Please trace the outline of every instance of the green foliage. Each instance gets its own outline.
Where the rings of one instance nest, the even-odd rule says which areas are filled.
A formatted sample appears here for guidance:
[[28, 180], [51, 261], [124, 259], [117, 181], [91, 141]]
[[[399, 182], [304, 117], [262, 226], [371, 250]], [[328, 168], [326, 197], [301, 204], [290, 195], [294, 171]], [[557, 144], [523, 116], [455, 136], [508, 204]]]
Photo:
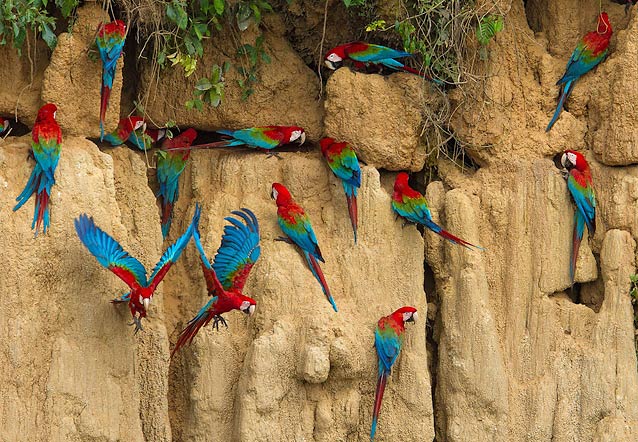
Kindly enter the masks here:
[[362, 6], [366, 4], [366, 0], [343, 0], [343, 2], [347, 9], [348, 8], [358, 6]]
[[58, 41], [54, 32], [56, 25], [56, 18], [51, 15], [56, 8], [63, 18], [69, 18], [79, 3], [79, 0], [1, 0], [0, 5], [0, 45], [7, 45], [7, 38], [11, 39], [14, 46], [20, 53], [27, 36], [27, 32], [31, 31], [42, 38], [52, 50]]
[[487, 15], [489, 16], [482, 17], [477, 27], [477, 38], [479, 42], [483, 45], [487, 45], [494, 36], [503, 29], [503, 17], [499, 15]]
[[247, 67], [242, 65], [237, 67], [238, 72], [241, 74], [242, 78], [238, 79], [238, 83], [242, 90], [242, 99], [245, 100], [254, 92], [253, 86], [259, 81], [258, 74], [258, 69], [262, 61], [263, 63], [270, 64], [271, 60], [270, 56], [265, 51], [263, 47], [263, 36], [260, 35], [256, 40], [254, 45], [246, 44], [238, 48], [237, 55], [244, 58], [247, 62]]
[[264, 12], [272, 12], [273, 10], [271, 5], [265, 0], [243, 0], [238, 3], [237, 11], [235, 15], [238, 28], [242, 31], [246, 30], [249, 26], [251, 22], [258, 24], [261, 22], [262, 14]]
[[206, 103], [213, 107], [218, 107], [222, 102], [224, 95], [224, 89], [225, 85], [223, 75], [225, 73], [230, 69], [230, 62], [225, 62], [222, 68], [216, 64], [212, 67], [210, 77], [203, 77], [198, 80], [193, 93], [193, 99], [186, 102], [185, 105], [188, 109], [195, 109], [201, 111], [203, 108], [203, 103]]

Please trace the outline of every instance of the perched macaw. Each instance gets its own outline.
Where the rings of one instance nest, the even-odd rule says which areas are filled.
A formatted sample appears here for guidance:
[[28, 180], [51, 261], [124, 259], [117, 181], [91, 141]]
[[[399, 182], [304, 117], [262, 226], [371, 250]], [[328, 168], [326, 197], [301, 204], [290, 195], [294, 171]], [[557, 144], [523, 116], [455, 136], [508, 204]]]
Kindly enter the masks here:
[[246, 281], [251, 269], [260, 256], [259, 233], [259, 228], [256, 216], [248, 209], [243, 208], [242, 211], [234, 211], [230, 213], [241, 218], [244, 222], [232, 217], [224, 218], [232, 224], [225, 226], [221, 243], [212, 265], [207, 258], [200, 240], [199, 232], [195, 228], [194, 235], [194, 240], [198, 249], [210, 299], [200, 310], [181, 333], [172, 352], [171, 357], [186, 343], [190, 344], [200, 328], [206, 325], [214, 318], [213, 327], [217, 328], [220, 321], [227, 326], [226, 322], [221, 315], [232, 310], [239, 310], [249, 315], [254, 314], [256, 301], [242, 293]]
[[408, 183], [409, 178], [408, 174], [404, 172], [400, 172], [397, 176], [394, 185], [394, 190], [391, 203], [394, 211], [409, 222], [423, 225], [432, 231], [454, 244], [458, 244], [470, 249], [473, 247], [482, 250], [484, 249], [480, 246], [476, 246], [462, 239], [455, 236], [444, 230], [432, 220], [431, 214], [425, 197], [415, 190], [410, 187]]
[[135, 131], [138, 130], [144, 131], [146, 125], [142, 117], [132, 116], [120, 120], [116, 129], [112, 132], [104, 136], [103, 140], [109, 143], [113, 146], [118, 146], [124, 144]]
[[141, 128], [132, 132], [128, 138], [128, 140], [132, 143], [139, 149], [143, 151], [150, 149], [154, 144], [165, 136], [166, 130], [164, 129]]
[[31, 148], [36, 164], [24, 189], [16, 199], [17, 203], [12, 211], [17, 211], [32, 195], [36, 194], [34, 214], [32, 225], [36, 236], [42, 225], [45, 235], [50, 225], [50, 200], [52, 187], [55, 183], [55, 171], [57, 167], [61, 152], [62, 132], [55, 119], [57, 108], [55, 104], [47, 103], [39, 109], [36, 121], [32, 130], [32, 137]]
[[141, 321], [146, 315], [155, 290], [170, 268], [177, 260], [188, 243], [198, 225], [200, 214], [200, 207], [196, 205], [195, 212], [190, 225], [184, 234], [178, 238], [176, 242], [167, 248], [152, 272], [151, 276], [147, 279], [146, 270], [142, 264], [123, 249], [116, 240], [96, 226], [92, 217], [82, 213], [74, 222], [76, 231], [80, 240], [95, 257], [101, 265], [110, 270], [130, 287], [131, 291], [110, 302], [117, 303], [128, 302], [136, 332], [143, 329]]
[[378, 379], [376, 388], [372, 422], [370, 435], [370, 439], [373, 440], [375, 436], [379, 413], [388, 376], [391, 374], [392, 367], [398, 357], [404, 341], [405, 322], [415, 322], [417, 319], [417, 311], [414, 307], [404, 306], [388, 316], [382, 317], [378, 322], [375, 332], [375, 345], [378, 357]]
[[338, 310], [336, 304], [332, 296], [318, 261], [325, 262], [309, 219], [303, 208], [294, 202], [290, 193], [286, 187], [279, 183], [273, 183], [272, 186], [271, 196], [276, 202], [278, 208], [277, 212], [279, 225], [283, 232], [287, 236], [277, 238], [278, 241], [283, 241], [291, 244], [295, 244], [301, 248], [311, 271], [320, 284], [325, 295], [336, 313]]
[[104, 121], [107, 108], [116, 70], [117, 62], [123, 50], [126, 33], [126, 26], [124, 22], [119, 19], [105, 25], [101, 23], [99, 26], [96, 41], [97, 46], [99, 51], [103, 66], [101, 95], [100, 118], [100, 140], [104, 139]]
[[[378, 67], [380, 65], [393, 70], [403, 71], [420, 76], [428, 80], [433, 80], [431, 77], [396, 60], [397, 58], [412, 57], [413, 54], [406, 52], [393, 49], [380, 45], [358, 41], [341, 45], [332, 49], [325, 55], [324, 62], [329, 69], [334, 70], [338, 68], [343, 61], [348, 60], [352, 61], [356, 69], [364, 69], [368, 66]], [[438, 80], [435, 80], [436, 83], [442, 83]]]
[[1, 135], [6, 131], [8, 130], [10, 126], [9, 119], [6, 119], [0, 116], [0, 135]]
[[[268, 151], [296, 141], [301, 145], [305, 142], [305, 132], [303, 128], [295, 126], [265, 126], [263, 127], [255, 127], [238, 130], [220, 130], [215, 132], [231, 138], [220, 141], [194, 146], [192, 148], [209, 148], [239, 146], [246, 146], [250, 148], [256, 148]], [[270, 152], [269, 155], [275, 155]]]
[[566, 150], [561, 157], [561, 163], [568, 172], [566, 175], [568, 188], [577, 208], [574, 217], [574, 224], [571, 259], [570, 264], [570, 279], [573, 288], [575, 275], [576, 263], [580, 246], [584, 233], [584, 228], [586, 224], [589, 231], [589, 236], [593, 237], [596, 228], [595, 215], [596, 202], [591, 173], [588, 163], [581, 153], [571, 150]]
[[185, 168], [190, 152], [188, 148], [193, 142], [197, 136], [197, 132], [194, 129], [190, 128], [171, 139], [166, 139], [162, 145], [162, 150], [158, 152], [157, 161], [157, 180], [159, 184], [159, 190], [157, 195], [161, 209], [161, 223], [163, 238], [167, 236], [172, 222], [173, 208], [179, 196], [179, 177]]
[[321, 151], [334, 175], [341, 180], [345, 192], [349, 214], [354, 234], [354, 241], [357, 242], [358, 209], [357, 206], [357, 193], [361, 183], [361, 172], [359, 163], [356, 154], [349, 144], [345, 142], [336, 142], [333, 138], [325, 137], [320, 141]]
[[549, 131], [557, 120], [563, 109], [565, 102], [571, 93], [576, 81], [583, 75], [587, 73], [604, 60], [608, 53], [608, 48], [610, 40], [612, 36], [612, 28], [608, 16], [606, 12], [602, 12], [598, 18], [597, 30], [588, 33], [581, 39], [568, 62], [565, 74], [560, 78], [556, 84], [561, 86], [561, 90], [557, 107], [554, 114], [547, 127], [545, 132]]

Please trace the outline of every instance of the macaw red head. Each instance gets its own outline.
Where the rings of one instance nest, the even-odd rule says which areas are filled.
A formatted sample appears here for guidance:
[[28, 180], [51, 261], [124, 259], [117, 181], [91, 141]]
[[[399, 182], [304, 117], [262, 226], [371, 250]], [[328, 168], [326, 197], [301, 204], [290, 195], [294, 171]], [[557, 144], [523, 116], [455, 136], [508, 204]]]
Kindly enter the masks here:
[[408, 183], [409, 179], [409, 175], [405, 172], [400, 172], [397, 176], [394, 185], [394, 191], [397, 192], [402, 192], [406, 189], [410, 188]]
[[588, 164], [585, 158], [581, 153], [571, 150], [566, 150], [563, 154], [561, 158], [561, 163], [568, 171], [575, 168], [577, 170], [581, 172], [585, 171], [589, 168]]
[[278, 206], [286, 204], [292, 200], [292, 196], [288, 190], [285, 186], [279, 183], [273, 183], [272, 185], [271, 196], [276, 202]]
[[297, 141], [299, 142], [299, 145], [302, 145], [305, 141], [306, 138], [304, 129], [300, 127], [296, 126], [282, 126], [278, 128], [284, 133], [286, 141], [283, 144], [291, 143]]
[[36, 122], [41, 122], [46, 121], [55, 120], [57, 110], [57, 106], [52, 103], [47, 103], [39, 109], [37, 117]]
[[607, 12], [601, 12], [598, 18], [597, 29], [597, 33], [601, 35], [605, 35], [609, 36], [613, 33], [611, 25], [609, 19]]
[[334, 48], [329, 51], [326, 55], [324, 59], [324, 63], [329, 69], [334, 70], [338, 68], [343, 61], [347, 57], [345, 53], [347, 45], [342, 45]]
[[398, 322], [404, 323], [409, 322], [417, 322], [418, 316], [415, 307], [406, 306], [402, 307], [390, 315]]
[[336, 141], [332, 138], [328, 137], [325, 137], [320, 140], [320, 144], [321, 150], [324, 155], [325, 156], [328, 150], [335, 142]]
[[167, 139], [162, 143], [162, 148], [167, 150], [174, 149], [181, 149], [189, 147], [197, 137], [197, 133], [195, 129], [190, 128], [171, 139]]
[[101, 22], [98, 33], [99, 37], [104, 37], [105, 34], [109, 35], [118, 34], [122, 37], [124, 37], [126, 33], [126, 26], [124, 22], [120, 20], [116, 20], [105, 25], [104, 26]]
[[238, 304], [237, 308], [244, 313], [250, 316], [253, 316], [256, 306], [256, 301], [249, 297], [242, 295], [238, 294]]

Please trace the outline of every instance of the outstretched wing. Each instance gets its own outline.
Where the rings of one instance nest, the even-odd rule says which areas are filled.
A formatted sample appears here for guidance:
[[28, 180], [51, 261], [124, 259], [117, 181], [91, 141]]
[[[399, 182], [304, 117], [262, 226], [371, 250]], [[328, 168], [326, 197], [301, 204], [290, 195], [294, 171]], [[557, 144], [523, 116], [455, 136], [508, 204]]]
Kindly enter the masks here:
[[213, 268], [218, 277], [224, 289], [228, 290], [232, 288], [242, 291], [250, 271], [260, 255], [259, 234], [259, 228], [257, 218], [251, 210], [242, 207], [241, 211], [233, 211], [232, 214], [241, 218], [244, 222], [232, 217], [225, 217], [232, 224], [225, 226], [221, 244], [214, 259]]
[[199, 252], [203, 271], [209, 295], [222, 296], [224, 295], [224, 289], [206, 255], [201, 242], [198, 228], [196, 228], [193, 233], [194, 241]]
[[118, 242], [95, 225], [93, 218], [89, 218], [87, 214], [81, 214], [80, 217], [74, 220], [75, 227], [79, 238], [87, 248], [96, 258], [100, 264], [109, 269], [133, 289], [146, 286], [147, 282], [145, 268], [138, 260], [131, 256], [120, 246]]
[[185, 233], [177, 239], [175, 243], [168, 247], [156, 265], [149, 279], [149, 285], [152, 291], [154, 290], [164, 277], [172, 265], [181, 255], [181, 254], [188, 243], [198, 225], [199, 219], [201, 214], [201, 210], [199, 204], [196, 204], [195, 211], [191, 222]]

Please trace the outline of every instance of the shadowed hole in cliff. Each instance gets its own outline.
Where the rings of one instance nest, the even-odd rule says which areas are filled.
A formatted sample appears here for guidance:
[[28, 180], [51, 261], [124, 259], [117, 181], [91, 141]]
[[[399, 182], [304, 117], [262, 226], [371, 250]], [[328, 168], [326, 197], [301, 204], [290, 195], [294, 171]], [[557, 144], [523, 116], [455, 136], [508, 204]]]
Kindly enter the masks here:
[[567, 299], [576, 304], [581, 304], [588, 307], [598, 314], [604, 300], [604, 283], [602, 279], [600, 266], [599, 266], [597, 258], [597, 266], [598, 278], [594, 281], [582, 283], [575, 283], [572, 291], [568, 288], [564, 291], [553, 293], [550, 297], [557, 299]]
[[[434, 274], [428, 263], [424, 260], [424, 289], [426, 296], [428, 310], [425, 324], [426, 340], [427, 370], [428, 368], [430, 379], [432, 406], [433, 410], [436, 410], [434, 402], [436, 395], [437, 373], [439, 360], [438, 355], [439, 328], [437, 326], [440, 319], [439, 310], [439, 301]], [[434, 424], [435, 429], [437, 416], [436, 413], [433, 414]]]
[[31, 128], [25, 124], [20, 121], [15, 121], [15, 118], [10, 118], [9, 121], [10, 127], [10, 131], [8, 134], [4, 134], [1, 138], [10, 137], [18, 137], [26, 135], [31, 132]]

